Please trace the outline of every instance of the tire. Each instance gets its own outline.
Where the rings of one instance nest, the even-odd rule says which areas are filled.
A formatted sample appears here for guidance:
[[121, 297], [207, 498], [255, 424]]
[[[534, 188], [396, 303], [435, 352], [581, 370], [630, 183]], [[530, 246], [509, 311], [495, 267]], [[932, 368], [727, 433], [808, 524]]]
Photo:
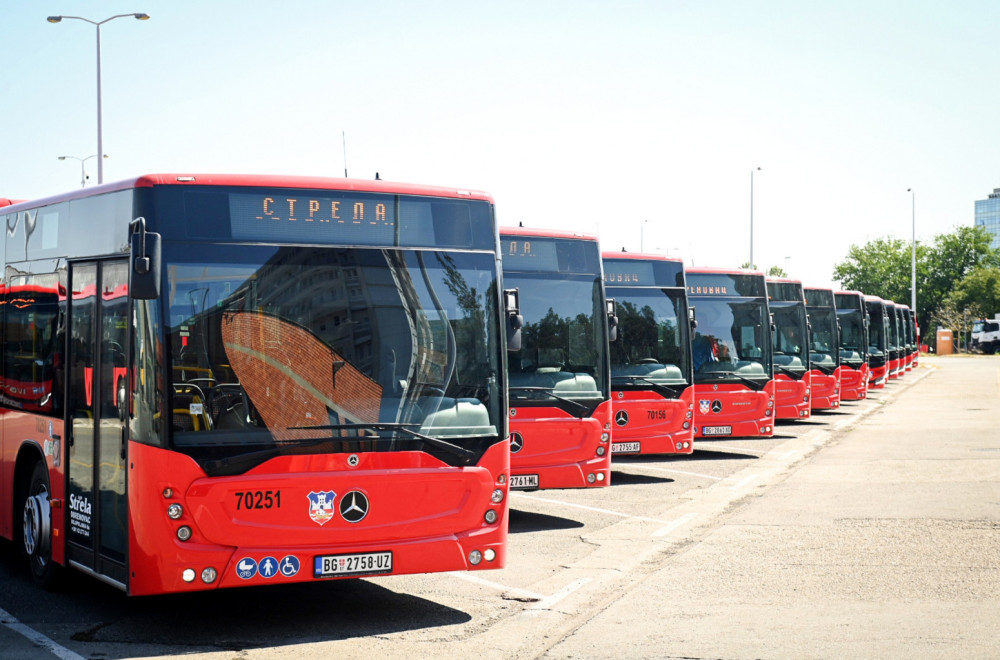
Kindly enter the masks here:
[[51, 514], [49, 495], [50, 491], [47, 469], [44, 461], [37, 461], [33, 467], [27, 488], [22, 497], [23, 507], [21, 549], [27, 558], [32, 577], [37, 584], [47, 589], [52, 588], [56, 582], [58, 567], [52, 560], [52, 535]]
[[983, 352], [988, 355], [992, 355], [997, 351], [997, 345], [994, 341], [983, 346]]

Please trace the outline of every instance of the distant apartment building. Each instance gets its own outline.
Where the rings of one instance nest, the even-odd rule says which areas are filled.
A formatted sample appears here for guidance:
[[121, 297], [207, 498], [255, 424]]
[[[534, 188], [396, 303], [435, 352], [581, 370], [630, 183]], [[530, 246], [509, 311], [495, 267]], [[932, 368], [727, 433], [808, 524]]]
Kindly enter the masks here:
[[992, 236], [991, 248], [1000, 248], [1000, 188], [997, 188], [989, 195], [987, 199], [975, 201], [975, 218], [974, 225], [983, 227]]

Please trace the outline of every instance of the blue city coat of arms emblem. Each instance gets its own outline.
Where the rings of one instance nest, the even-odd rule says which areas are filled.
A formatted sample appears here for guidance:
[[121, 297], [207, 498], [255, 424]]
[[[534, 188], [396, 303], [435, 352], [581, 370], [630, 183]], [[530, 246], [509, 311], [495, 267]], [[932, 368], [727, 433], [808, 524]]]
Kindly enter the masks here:
[[699, 400], [699, 411], [701, 414], [705, 414], [709, 412], [711, 403], [710, 400]]
[[321, 526], [334, 517], [334, 505], [336, 493], [332, 491], [309, 492], [308, 497], [310, 502], [309, 509], [309, 515], [312, 520]]

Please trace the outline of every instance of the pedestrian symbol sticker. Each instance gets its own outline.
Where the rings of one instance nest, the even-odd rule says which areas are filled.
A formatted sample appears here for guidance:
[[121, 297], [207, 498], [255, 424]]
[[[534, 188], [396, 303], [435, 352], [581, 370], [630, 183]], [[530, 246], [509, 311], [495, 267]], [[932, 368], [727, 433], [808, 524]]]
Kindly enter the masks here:
[[265, 578], [272, 578], [277, 574], [278, 564], [277, 560], [275, 558], [268, 556], [261, 560], [259, 564], [258, 573]]

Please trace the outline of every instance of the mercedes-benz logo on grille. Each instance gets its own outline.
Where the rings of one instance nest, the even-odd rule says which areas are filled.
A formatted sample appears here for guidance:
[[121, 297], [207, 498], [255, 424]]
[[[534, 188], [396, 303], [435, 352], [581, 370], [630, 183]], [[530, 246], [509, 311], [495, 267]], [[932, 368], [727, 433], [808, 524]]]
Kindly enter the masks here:
[[367, 497], [359, 491], [350, 491], [340, 500], [339, 510], [344, 520], [350, 523], [356, 523], [365, 518], [369, 510], [369, 502]]
[[711, 409], [713, 413], [720, 413], [722, 410], [722, 404], [720, 400], [714, 400], [711, 405]]
[[615, 423], [619, 426], [623, 427], [628, 424], [629, 418], [627, 411], [620, 410], [615, 413]]
[[520, 451], [523, 447], [523, 438], [520, 433], [512, 432], [510, 435], [510, 449], [511, 453], [516, 453]]

